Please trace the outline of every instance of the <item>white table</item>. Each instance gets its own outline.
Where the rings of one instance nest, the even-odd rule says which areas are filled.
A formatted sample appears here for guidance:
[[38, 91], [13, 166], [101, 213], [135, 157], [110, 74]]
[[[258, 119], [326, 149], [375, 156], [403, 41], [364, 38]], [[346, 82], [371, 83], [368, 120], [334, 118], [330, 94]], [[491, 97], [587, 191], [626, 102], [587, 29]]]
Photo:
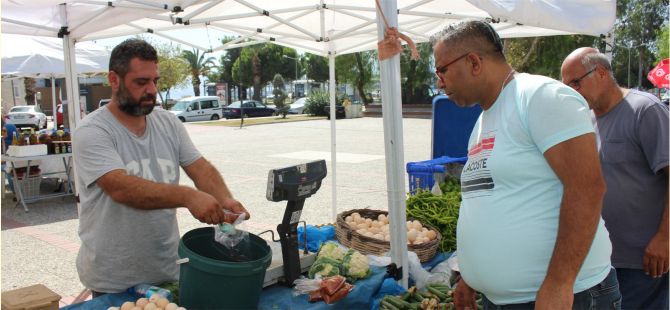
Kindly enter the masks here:
[[[15, 192], [17, 193], [17, 201], [15, 205], [16, 207], [20, 202], [23, 206], [25, 211], [28, 212], [29, 210], [25, 204], [28, 203], [51, 198], [62, 197], [72, 195], [76, 195], [76, 191], [74, 187], [71, 188], [72, 180], [71, 181], [72, 161], [72, 153], [65, 153], [61, 154], [46, 155], [23, 157], [15, 157], [3, 155], [1, 156], [1, 160], [6, 162], [8, 167], [11, 167], [12, 172]], [[23, 197], [22, 186], [23, 182], [28, 182], [29, 177], [24, 177], [22, 181], [18, 181], [18, 174], [16, 171], [17, 168], [15, 163], [20, 162], [27, 162], [26, 168], [27, 168], [25, 176], [29, 176], [30, 167], [32, 162], [39, 160], [46, 162], [52, 161], [61, 159], [63, 164], [63, 171], [51, 171], [51, 170], [41, 173], [42, 176], [60, 174], [64, 173], [68, 181], [66, 185], [64, 193], [60, 193], [45, 195], [39, 195], [27, 198]]]

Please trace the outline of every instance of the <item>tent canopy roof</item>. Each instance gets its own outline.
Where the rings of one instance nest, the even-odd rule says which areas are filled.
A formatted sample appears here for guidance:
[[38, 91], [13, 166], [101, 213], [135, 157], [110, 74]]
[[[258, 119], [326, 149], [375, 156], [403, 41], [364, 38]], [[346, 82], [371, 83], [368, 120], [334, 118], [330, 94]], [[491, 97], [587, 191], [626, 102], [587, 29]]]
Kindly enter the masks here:
[[[375, 49], [377, 41], [375, 1], [345, 0], [311, 0], [289, 1], [263, 0], [164, 0], [157, 2], [142, 0], [115, 2], [110, 7], [106, 1], [89, 0], [69, 2], [66, 7], [70, 36], [82, 41], [138, 34], [150, 32], [207, 51], [214, 51], [257, 43], [271, 42], [324, 56]], [[501, 37], [519, 37], [557, 35], [579, 33], [597, 36], [613, 29], [616, 6], [615, 1], [599, 0], [558, 0], [536, 1], [485, 0], [398, 0], [398, 29], [416, 42], [426, 42], [432, 34], [449, 25], [465, 18], [486, 19], [493, 22]], [[2, 0], [2, 32], [56, 37], [61, 24], [58, 0]], [[195, 42], [174, 38], [169, 31], [184, 29], [203, 32], [213, 29], [242, 36], [240, 41], [233, 41], [223, 45], [219, 42]], [[17, 19], [43, 28], [30, 27], [25, 24], [16, 24]], [[256, 41], [252, 43], [243, 42], [248, 38]]]

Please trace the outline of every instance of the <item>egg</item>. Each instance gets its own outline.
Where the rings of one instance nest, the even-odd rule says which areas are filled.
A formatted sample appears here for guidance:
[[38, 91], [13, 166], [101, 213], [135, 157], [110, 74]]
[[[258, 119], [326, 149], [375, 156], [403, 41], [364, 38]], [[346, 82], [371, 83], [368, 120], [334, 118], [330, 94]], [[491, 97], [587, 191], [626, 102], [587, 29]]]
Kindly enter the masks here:
[[413, 228], [417, 230], [417, 231], [421, 231], [423, 227], [421, 223], [419, 221], [415, 220], [412, 224]]
[[149, 302], [152, 303], [157, 303], [157, 301], [161, 299], [161, 296], [157, 294], [154, 294], [149, 297]]
[[384, 236], [380, 234], [376, 234], [375, 233], [374, 238], [381, 240], [384, 240]]
[[355, 217], [354, 218], [354, 222], [358, 224], [364, 223], [364, 219], [359, 216]]
[[385, 233], [390, 231], [390, 228], [389, 227], [386, 227], [382, 228], [382, 231], [385, 232]]
[[367, 229], [369, 228], [365, 223], [361, 223], [357, 225], [357, 228], [360, 229]]
[[347, 222], [348, 226], [352, 229], [356, 230], [357, 228], [357, 224], [354, 222]]
[[373, 233], [376, 234], [380, 232], [380, 229], [375, 227], [372, 227], [367, 230]]
[[406, 224], [407, 229], [408, 231], [413, 228], [412, 222], [411, 221], [407, 221]]
[[427, 243], [431, 241], [430, 240], [429, 237], [423, 237], [422, 239], [423, 243]]
[[360, 217], [360, 214], [356, 212], [352, 213], [351, 215], [353, 218]]
[[387, 226], [389, 223], [389, 218], [387, 217], [386, 216], [383, 220], [383, 221]]
[[383, 218], [387, 217], [383, 214], [380, 214], [378, 217], [378, 221], [382, 222], [381, 221], [383, 220]]
[[364, 235], [364, 236], [369, 237], [374, 237], [374, 234], [371, 232], [366, 232]]
[[372, 221], [371, 226], [372, 227], [378, 228], [382, 225], [379, 224], [381, 223], [379, 222], [375, 220], [376, 221]]
[[176, 310], [178, 307], [178, 305], [174, 303], [169, 303], [165, 308], [165, 310]]
[[137, 300], [136, 305], [137, 307], [144, 308], [149, 302], [150, 301], [146, 298], [141, 298]]
[[157, 307], [155, 303], [148, 303], [148, 305], [147, 303], [143, 309], [146, 310], [155, 310]]
[[355, 231], [362, 235], [366, 232], [368, 231], [365, 229], [359, 229]]
[[418, 239], [414, 241], [413, 244], [418, 245], [424, 243], [420, 240]]
[[385, 241], [390, 242], [391, 238], [391, 236], [387, 234], [386, 234], [384, 238]]
[[408, 241], [413, 242], [417, 239], [417, 231], [413, 229], [407, 233], [407, 237]]
[[347, 216], [345, 219], [346, 222], [353, 222], [353, 217], [351, 216]]
[[164, 308], [157, 308], [154, 310], [164, 310]]
[[427, 237], [431, 239], [429, 240], [433, 240], [436, 239], [437, 235], [435, 231], [431, 230], [428, 231], [428, 235]]
[[142, 308], [135, 306], [135, 307], [130, 310], [144, 310]]
[[119, 308], [117, 307], [110, 307], [106, 310], [119, 310]]
[[365, 224], [369, 227], [371, 227], [371, 225], [373, 221], [370, 219], [365, 219]]
[[129, 301], [124, 303], [123, 304], [120, 308], [120, 310], [131, 310], [135, 307], [135, 303]]
[[182, 307], [180, 307], [175, 310], [186, 310], [186, 308]]
[[429, 230], [425, 227], [423, 227], [422, 230], [424, 232], [428, 231]]
[[160, 298], [156, 304], [158, 308], [164, 308], [166, 305], [170, 303], [170, 301], [168, 299], [164, 298]]

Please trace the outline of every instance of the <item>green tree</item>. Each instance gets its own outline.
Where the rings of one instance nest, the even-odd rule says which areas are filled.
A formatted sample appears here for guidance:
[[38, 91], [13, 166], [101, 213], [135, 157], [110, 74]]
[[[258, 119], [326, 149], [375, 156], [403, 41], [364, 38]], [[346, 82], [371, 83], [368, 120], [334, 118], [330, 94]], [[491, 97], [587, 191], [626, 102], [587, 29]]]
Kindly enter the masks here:
[[188, 86], [189, 65], [187, 61], [181, 56], [183, 52], [180, 45], [175, 44], [171, 41], [168, 43], [155, 43], [153, 44], [158, 53], [158, 64], [161, 77], [159, 81], [159, 95], [163, 104], [163, 108], [167, 109], [167, 104], [162, 95], [162, 92], [166, 92], [166, 98], [169, 98], [171, 89], [176, 88], [182, 88]]
[[304, 67], [306, 72], [307, 78], [313, 80], [317, 82], [324, 83], [330, 79], [329, 74], [329, 62], [328, 58], [313, 54], [307, 52], [306, 57], [302, 58]]
[[[254, 86], [254, 99], [260, 101], [260, 89], [265, 86], [273, 80], [274, 76], [278, 73], [284, 76], [290, 76], [289, 74], [295, 74], [294, 64], [292, 59], [284, 58], [283, 54], [292, 57], [297, 56], [297, 52], [293, 49], [269, 43], [263, 43], [242, 48], [240, 56], [233, 66], [233, 79], [242, 85], [249, 87]], [[289, 61], [291, 62], [289, 67]]]
[[277, 114], [282, 115], [282, 118], [285, 118], [288, 113], [290, 106], [285, 104], [285, 100], [287, 97], [287, 93], [283, 90], [285, 87], [284, 79], [280, 74], [276, 74], [272, 82], [274, 88], [273, 93], [274, 97], [273, 101], [277, 109]]
[[[418, 59], [412, 59], [412, 54], [410, 48], [405, 48], [400, 60], [401, 75], [403, 78], [401, 82], [403, 90], [403, 94], [405, 97], [403, 101], [404, 104], [412, 104], [415, 96], [416, 92], [427, 92], [429, 88], [424, 86], [425, 85], [432, 84], [435, 77], [434, 71], [431, 70], [431, 64], [433, 63], [432, 56], [431, 47], [429, 42], [424, 42], [416, 45], [420, 58]], [[429, 95], [425, 93], [419, 97], [425, 98]]]
[[375, 53], [371, 51], [366, 51], [362, 52], [341, 55], [335, 58], [336, 76], [339, 83], [351, 83], [358, 92], [364, 104], [371, 104], [373, 100], [366, 95], [366, 91], [372, 83], [372, 75], [373, 69], [376, 65], [377, 58], [375, 57]]
[[670, 23], [666, 23], [660, 31], [659, 29], [657, 36], [658, 40], [656, 45], [658, 49], [656, 53], [656, 63], [660, 62], [661, 60], [669, 58], [669, 54], [670, 42], [669, 40], [670, 36]]
[[633, 47], [630, 51], [630, 85], [640, 88], [650, 88], [655, 87], [646, 78], [647, 73], [656, 65], [656, 54], [661, 40], [658, 36], [662, 33], [662, 26], [667, 25], [668, 17], [668, 7], [664, 4], [664, 0], [618, 0], [617, 5], [617, 17], [615, 23], [615, 40], [613, 64], [615, 76], [620, 85], [627, 85], [628, 73], [629, 51], [626, 47]]
[[[211, 71], [209, 75], [207, 76], [210, 81], [218, 83], [228, 83], [229, 86], [226, 90], [227, 94], [227, 98], [231, 98], [231, 89], [233, 85], [240, 85], [233, 77], [233, 66], [241, 54], [242, 48], [233, 48], [225, 50], [219, 61], [220, 66], [216, 67], [216, 71]], [[226, 36], [221, 41], [222, 45], [239, 38], [232, 36]], [[246, 99], [246, 86], [240, 86], [240, 98]]]
[[193, 49], [193, 51], [183, 51], [182, 56], [188, 63], [190, 68], [192, 79], [192, 83], [194, 90], [195, 96], [200, 96], [200, 86], [201, 84], [200, 75], [207, 76], [212, 67], [215, 65], [214, 61], [214, 57], [205, 58], [206, 53], [200, 54], [200, 50]]
[[36, 105], [36, 82], [34, 78], [27, 78], [24, 78], [25, 94], [24, 98], [26, 102], [27, 105]]

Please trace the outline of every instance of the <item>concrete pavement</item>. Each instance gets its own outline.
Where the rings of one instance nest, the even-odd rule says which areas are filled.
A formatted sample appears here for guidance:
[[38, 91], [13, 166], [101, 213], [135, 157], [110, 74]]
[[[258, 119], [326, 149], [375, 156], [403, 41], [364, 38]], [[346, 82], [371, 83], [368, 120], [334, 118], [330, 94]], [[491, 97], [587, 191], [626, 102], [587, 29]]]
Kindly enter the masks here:
[[[330, 121], [319, 120], [247, 126], [241, 129], [231, 127], [196, 124], [185, 124], [190, 136], [197, 148], [221, 173], [234, 195], [252, 214], [246, 225], [249, 231], [255, 233], [275, 228], [282, 218], [286, 202], [275, 203], [265, 200], [268, 169], [292, 165], [318, 158], [327, 159], [329, 172], [318, 193], [307, 199], [301, 219], [315, 225], [333, 222], [331, 214], [333, 174], [330, 153]], [[1, 265], [1, 292], [40, 283], [64, 297], [61, 306], [90, 298], [90, 294], [79, 281], [75, 266], [75, 259], [79, 246], [77, 208], [74, 197], [48, 199], [29, 205], [30, 212], [26, 213], [20, 206], [15, 208], [11, 199], [12, 195], [7, 187], [7, 198], [2, 200]], [[382, 118], [337, 119], [337, 212], [358, 208], [387, 209], [383, 124]], [[426, 119], [403, 119], [405, 162], [412, 162], [430, 159], [431, 147], [431, 121]], [[192, 229], [206, 226], [193, 218], [188, 210], [181, 208], [177, 213], [181, 235]], [[44, 195], [56, 189], [51, 181], [44, 180], [41, 189]], [[180, 185], [194, 186], [182, 170]]]

